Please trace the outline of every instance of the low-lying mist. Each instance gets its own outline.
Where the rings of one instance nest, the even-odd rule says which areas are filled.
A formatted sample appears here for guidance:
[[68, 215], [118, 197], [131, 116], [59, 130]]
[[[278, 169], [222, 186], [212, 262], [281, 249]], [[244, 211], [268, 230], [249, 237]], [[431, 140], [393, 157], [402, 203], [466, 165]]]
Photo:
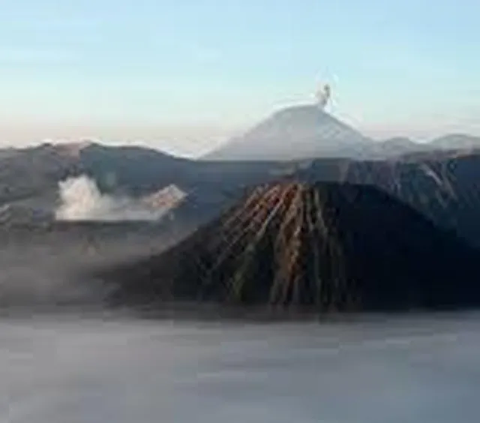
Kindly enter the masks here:
[[14, 423], [61, 423], [78, 422], [101, 423], [143, 423], [158, 422], [233, 423], [371, 423], [376, 422], [415, 423], [473, 423], [478, 421], [480, 324], [479, 315], [391, 318], [368, 322], [285, 324], [261, 325], [146, 321], [127, 318], [80, 318], [74, 314], [14, 319], [0, 319], [0, 421]]
[[0, 308], [40, 306], [55, 307], [59, 305], [92, 304], [102, 305], [106, 292], [102, 284], [88, 277], [90, 269], [101, 268], [136, 259], [160, 252], [177, 241], [178, 234], [148, 222], [135, 225], [118, 222], [94, 224], [74, 222], [62, 222], [61, 224], [42, 228], [22, 227], [18, 228], [0, 228]]
[[180, 239], [182, 230], [176, 222], [169, 219], [167, 224], [161, 222], [167, 215], [186, 195], [174, 186], [167, 187], [149, 196], [138, 198], [103, 194], [93, 179], [85, 175], [65, 180], [59, 183], [60, 206], [55, 210], [56, 221], [48, 225], [0, 225], [0, 308], [23, 306], [57, 306], [61, 304], [101, 304], [106, 294], [100, 283], [82, 277], [89, 274], [89, 269], [117, 264], [160, 252]]

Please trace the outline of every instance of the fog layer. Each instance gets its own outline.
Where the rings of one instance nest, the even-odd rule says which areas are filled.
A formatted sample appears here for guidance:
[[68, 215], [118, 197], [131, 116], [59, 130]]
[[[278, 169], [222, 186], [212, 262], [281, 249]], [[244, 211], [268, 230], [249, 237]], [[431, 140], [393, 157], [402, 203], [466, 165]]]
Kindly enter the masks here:
[[1, 320], [0, 329], [0, 421], [11, 423], [100, 423], [161, 422], [236, 423], [347, 422], [356, 423], [411, 422], [426, 423], [477, 422], [480, 409], [478, 394], [480, 390], [480, 316], [462, 316], [392, 319], [360, 323], [240, 325], [174, 324], [167, 322], [118, 321], [39, 318], [32, 320]]

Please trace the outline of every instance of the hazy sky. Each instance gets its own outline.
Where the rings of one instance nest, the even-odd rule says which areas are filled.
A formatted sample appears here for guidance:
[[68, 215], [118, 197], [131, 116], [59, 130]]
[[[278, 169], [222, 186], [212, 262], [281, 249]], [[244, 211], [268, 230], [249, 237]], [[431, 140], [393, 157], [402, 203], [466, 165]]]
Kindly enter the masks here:
[[248, 127], [277, 109], [292, 104], [312, 101], [317, 83], [327, 81], [333, 85], [334, 99], [329, 111], [367, 134], [380, 137], [402, 134], [425, 139], [451, 130], [480, 134], [480, 24], [480, 2], [476, 0], [287, 0], [1, 0], [0, 5], [0, 139], [2, 143], [26, 144], [48, 138], [93, 137], [118, 141], [141, 139], [163, 149], [189, 154], [208, 149], [226, 137]]

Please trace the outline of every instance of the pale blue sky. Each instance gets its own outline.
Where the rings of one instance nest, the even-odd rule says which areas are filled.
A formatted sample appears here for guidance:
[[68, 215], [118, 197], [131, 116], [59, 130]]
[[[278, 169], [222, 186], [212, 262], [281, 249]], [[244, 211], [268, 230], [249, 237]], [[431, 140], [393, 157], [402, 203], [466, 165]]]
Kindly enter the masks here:
[[469, 132], [480, 135], [480, 2], [476, 0], [329, 0], [76, 0], [1, 0], [0, 5], [0, 139], [5, 143], [30, 143], [46, 138], [98, 137], [107, 140], [144, 140], [166, 150], [190, 154], [212, 147], [221, 140], [246, 128], [282, 106], [311, 101], [317, 82], [328, 81], [334, 86], [334, 99], [329, 111], [368, 134], [378, 137], [406, 135], [422, 139], [453, 131]]

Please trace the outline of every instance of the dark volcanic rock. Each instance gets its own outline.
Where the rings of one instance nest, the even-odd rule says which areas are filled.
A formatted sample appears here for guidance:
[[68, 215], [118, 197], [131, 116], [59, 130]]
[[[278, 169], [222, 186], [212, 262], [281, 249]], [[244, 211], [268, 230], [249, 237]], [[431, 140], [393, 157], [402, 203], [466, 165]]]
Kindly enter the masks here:
[[112, 300], [115, 304], [151, 305], [177, 301], [248, 305], [305, 306], [320, 311], [394, 310], [417, 308], [446, 308], [477, 305], [480, 301], [478, 260], [479, 254], [452, 234], [439, 229], [414, 210], [374, 188], [347, 184], [324, 183], [316, 184], [285, 183], [259, 187], [241, 203], [164, 254], [103, 272], [102, 277], [113, 287]]

